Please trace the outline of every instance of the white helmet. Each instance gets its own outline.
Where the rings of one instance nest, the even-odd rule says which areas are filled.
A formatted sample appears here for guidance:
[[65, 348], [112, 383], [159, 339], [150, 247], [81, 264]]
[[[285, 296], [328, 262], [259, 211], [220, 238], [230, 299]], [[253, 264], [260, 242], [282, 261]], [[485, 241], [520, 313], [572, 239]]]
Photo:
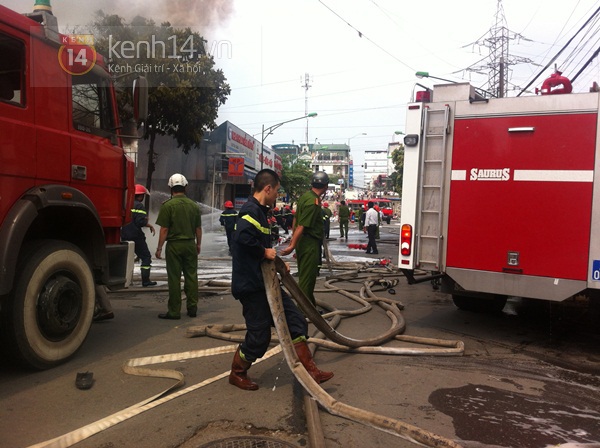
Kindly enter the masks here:
[[168, 185], [171, 189], [175, 186], [183, 186], [183, 187], [187, 186], [188, 182], [186, 178], [182, 174], [176, 173], [171, 176], [168, 181]]

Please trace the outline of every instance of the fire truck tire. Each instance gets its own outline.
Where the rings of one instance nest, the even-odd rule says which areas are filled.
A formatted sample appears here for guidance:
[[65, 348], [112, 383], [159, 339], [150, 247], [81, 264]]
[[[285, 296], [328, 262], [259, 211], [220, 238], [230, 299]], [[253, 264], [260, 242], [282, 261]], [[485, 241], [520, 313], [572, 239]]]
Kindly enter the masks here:
[[451, 295], [455, 306], [461, 310], [468, 311], [481, 312], [498, 313], [502, 311], [506, 303], [507, 299], [505, 296], [485, 297], [486, 298], [457, 295]]
[[92, 321], [95, 303], [95, 286], [93, 276], [86, 257], [76, 246], [67, 242], [54, 240], [41, 240], [28, 245], [21, 254], [17, 267], [18, 274], [5, 318], [9, 332], [5, 334], [8, 338], [12, 354], [29, 366], [40, 370], [50, 368], [68, 359], [80, 348], [88, 334]]

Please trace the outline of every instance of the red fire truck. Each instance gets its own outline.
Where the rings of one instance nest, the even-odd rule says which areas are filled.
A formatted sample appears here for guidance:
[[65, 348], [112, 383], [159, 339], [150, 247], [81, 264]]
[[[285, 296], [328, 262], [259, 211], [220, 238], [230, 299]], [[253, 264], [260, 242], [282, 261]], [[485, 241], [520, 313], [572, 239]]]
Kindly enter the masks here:
[[560, 302], [580, 293], [593, 298], [600, 288], [600, 147], [598, 139], [600, 96], [599, 92], [554, 94], [549, 88], [538, 96], [486, 99], [479, 96], [470, 84], [438, 85], [420, 98], [426, 98], [432, 93], [430, 102], [413, 102], [407, 107], [399, 264], [413, 283], [415, 269], [432, 273], [425, 279], [441, 279], [442, 291], [452, 294], [455, 304], [462, 309], [501, 309], [509, 296]]
[[[65, 39], [58, 31], [57, 22], [46, 0], [31, 14], [21, 15], [0, 5], [0, 327], [3, 347], [31, 366], [41, 369], [53, 366], [72, 356], [82, 344], [89, 331], [94, 311], [96, 284], [112, 288], [125, 287], [131, 250], [129, 245], [120, 243], [120, 228], [129, 218], [133, 203], [134, 165], [122, 149], [113, 83], [100, 56], [79, 73], [72, 72], [60, 60], [61, 51], [76, 64], [91, 48], [77, 46], [77, 53], [67, 53], [74, 48], [65, 48]], [[144, 115], [147, 95], [144, 88], [135, 91], [137, 109]]]
[[394, 211], [391, 199], [377, 198], [364, 200], [362, 199], [351, 199], [347, 201], [352, 213], [355, 214], [358, 209], [363, 209], [361, 210], [366, 211], [368, 207], [368, 202], [372, 201], [375, 205], [379, 207], [383, 214], [383, 218], [386, 223], [390, 224], [392, 219], [394, 215]]

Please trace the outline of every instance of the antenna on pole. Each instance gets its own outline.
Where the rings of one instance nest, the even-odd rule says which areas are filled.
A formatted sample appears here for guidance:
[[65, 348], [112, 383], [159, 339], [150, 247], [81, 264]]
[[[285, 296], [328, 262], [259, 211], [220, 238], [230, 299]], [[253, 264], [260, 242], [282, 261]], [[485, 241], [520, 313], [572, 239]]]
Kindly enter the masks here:
[[[305, 88], [305, 116], [308, 116], [308, 90], [311, 86], [312, 87], [309, 83], [310, 83], [310, 78], [309, 73], [305, 73], [304, 79], [304, 83], [301, 87]], [[306, 118], [306, 136], [305, 134], [306, 140], [305, 138], [306, 144], [306, 150], [308, 153], [309, 149], [309, 139], [308, 122], [308, 118]]]

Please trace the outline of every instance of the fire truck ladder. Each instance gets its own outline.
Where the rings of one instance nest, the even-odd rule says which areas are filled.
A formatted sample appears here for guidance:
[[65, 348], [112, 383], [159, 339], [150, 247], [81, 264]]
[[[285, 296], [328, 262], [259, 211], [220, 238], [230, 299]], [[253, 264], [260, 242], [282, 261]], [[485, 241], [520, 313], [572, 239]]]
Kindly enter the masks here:
[[422, 152], [420, 172], [421, 173], [420, 184], [419, 210], [417, 228], [418, 243], [417, 248], [417, 265], [420, 269], [436, 272], [440, 270], [442, 241], [442, 208], [444, 189], [445, 157], [445, 151], [447, 140], [450, 111], [449, 106], [445, 105], [444, 109], [434, 110], [426, 108], [424, 112]]

